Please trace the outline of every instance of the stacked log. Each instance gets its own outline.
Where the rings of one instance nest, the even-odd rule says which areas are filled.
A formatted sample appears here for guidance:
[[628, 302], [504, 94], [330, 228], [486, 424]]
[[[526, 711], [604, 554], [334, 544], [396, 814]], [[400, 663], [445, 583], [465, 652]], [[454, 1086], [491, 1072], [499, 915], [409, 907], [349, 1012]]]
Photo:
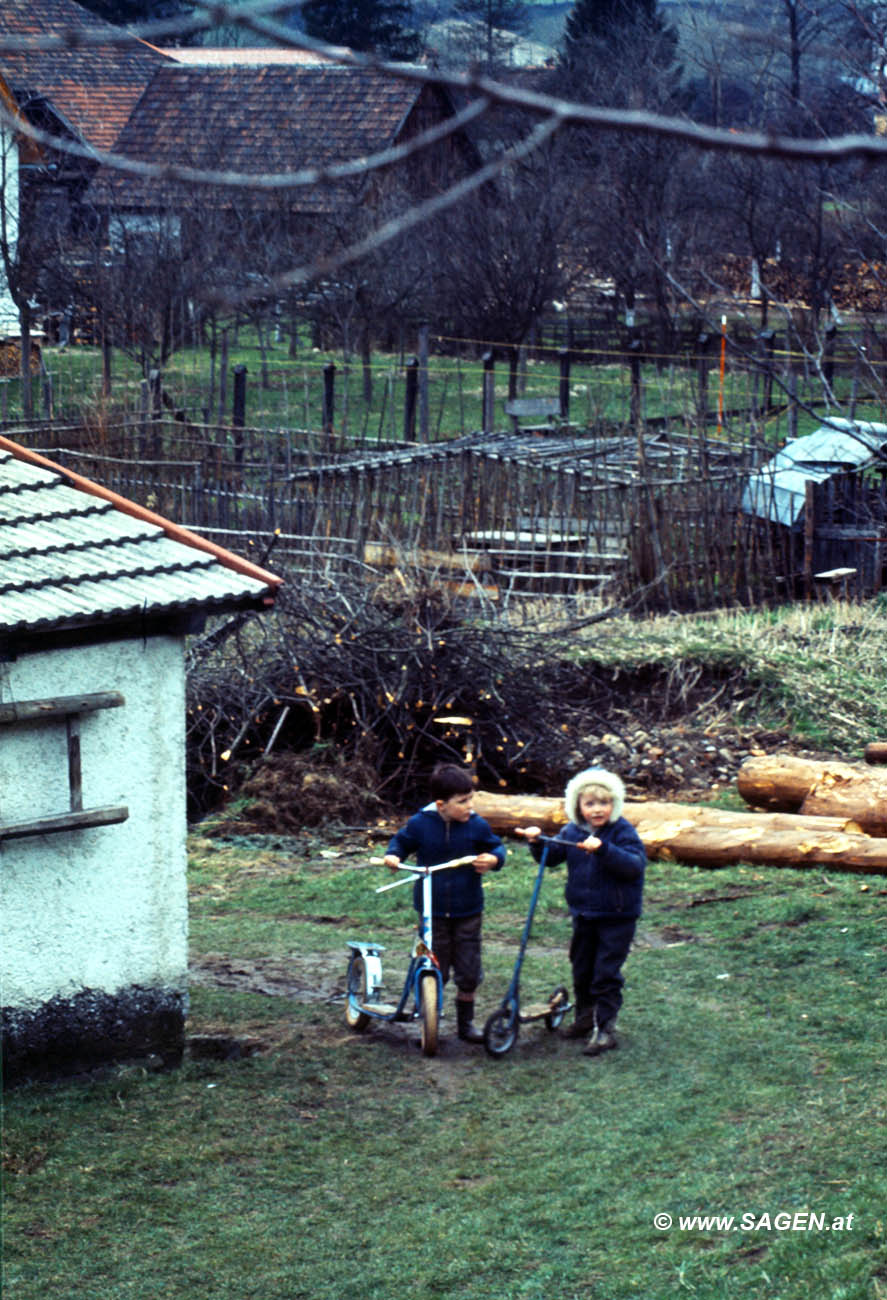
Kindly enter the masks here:
[[[673, 860], [705, 868], [745, 863], [800, 868], [819, 865], [830, 870], [887, 875], [887, 842], [864, 834], [856, 821], [841, 815], [829, 816], [755, 812], [738, 813], [692, 805], [652, 802], [646, 803], [626, 802], [623, 815], [635, 826], [651, 859]], [[537, 796], [501, 795], [477, 791], [473, 808], [499, 833], [513, 832], [517, 828], [536, 824], [549, 834], [556, 833], [566, 820], [562, 799]]]
[[804, 759], [788, 755], [774, 755], [747, 759], [742, 765], [737, 776], [737, 786], [744, 800], [753, 807], [817, 816], [835, 816], [854, 821], [869, 836], [887, 837], [887, 772], [860, 765]]
[[887, 741], [878, 741], [867, 744], [864, 751], [864, 758], [866, 763], [871, 764], [887, 764]]

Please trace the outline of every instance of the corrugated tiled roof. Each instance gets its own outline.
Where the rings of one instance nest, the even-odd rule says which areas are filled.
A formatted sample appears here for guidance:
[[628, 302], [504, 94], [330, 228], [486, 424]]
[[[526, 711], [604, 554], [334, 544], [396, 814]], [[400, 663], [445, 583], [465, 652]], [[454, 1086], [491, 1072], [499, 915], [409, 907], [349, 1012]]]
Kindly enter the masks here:
[[39, 632], [136, 617], [154, 617], [174, 612], [260, 607], [271, 604], [280, 579], [111, 494], [93, 495], [101, 490], [4, 439], [0, 439], [0, 634]]
[[[100, 149], [111, 149], [155, 69], [169, 61], [163, 52], [135, 39], [131, 44], [92, 45], [54, 50], [0, 51], [0, 73], [24, 110], [28, 96], [44, 96], [85, 142]], [[120, 31], [71, 0], [0, 0], [0, 36], [29, 37], [57, 36], [78, 31], [119, 33]]]
[[[282, 173], [354, 159], [396, 143], [410, 114], [421, 97], [437, 120], [453, 112], [446, 92], [370, 69], [331, 64], [303, 65], [195, 66], [175, 63], [158, 69], [117, 142], [117, 150], [134, 159], [243, 173]], [[116, 207], [156, 207], [159, 191], [157, 183], [101, 169], [90, 192], [99, 202], [112, 198]], [[316, 186], [301, 207], [318, 210], [332, 204], [330, 188], [325, 201]]]

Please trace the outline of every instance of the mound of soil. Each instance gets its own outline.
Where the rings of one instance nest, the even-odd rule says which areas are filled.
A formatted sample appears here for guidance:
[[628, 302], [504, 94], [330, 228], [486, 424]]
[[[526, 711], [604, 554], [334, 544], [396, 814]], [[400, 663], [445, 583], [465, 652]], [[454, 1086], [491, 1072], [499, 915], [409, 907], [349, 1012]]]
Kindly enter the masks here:
[[383, 803], [374, 792], [378, 782], [377, 772], [368, 761], [355, 757], [346, 759], [330, 747], [301, 753], [271, 755], [257, 767], [240, 788], [235, 802], [221, 818], [226, 834], [293, 834], [306, 827], [327, 825], [331, 822], [359, 824], [376, 819]]

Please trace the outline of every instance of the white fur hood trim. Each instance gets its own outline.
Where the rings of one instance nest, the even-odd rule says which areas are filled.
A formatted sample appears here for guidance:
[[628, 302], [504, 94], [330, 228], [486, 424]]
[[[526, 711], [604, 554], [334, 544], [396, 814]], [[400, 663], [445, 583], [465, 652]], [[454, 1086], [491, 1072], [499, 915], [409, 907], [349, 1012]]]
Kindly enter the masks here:
[[580, 794], [583, 789], [592, 784], [601, 786], [609, 791], [613, 800], [613, 808], [609, 821], [614, 822], [622, 815], [625, 799], [625, 788], [620, 776], [601, 768], [590, 768], [579, 773], [570, 780], [565, 791], [565, 808], [569, 820], [582, 824], [578, 808]]

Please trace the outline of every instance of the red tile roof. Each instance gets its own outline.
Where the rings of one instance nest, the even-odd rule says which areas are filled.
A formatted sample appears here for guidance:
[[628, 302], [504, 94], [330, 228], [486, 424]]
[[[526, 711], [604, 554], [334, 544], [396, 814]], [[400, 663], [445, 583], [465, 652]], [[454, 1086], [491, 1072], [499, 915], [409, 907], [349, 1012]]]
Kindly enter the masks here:
[[48, 99], [55, 110], [89, 145], [110, 150], [155, 70], [170, 60], [160, 51], [136, 39], [123, 45], [91, 45], [70, 49], [15, 52], [2, 49], [3, 36], [26, 37], [57, 36], [74, 31], [105, 32], [119, 35], [120, 31], [71, 0], [0, 0], [0, 73], [20, 103], [30, 94]]
[[[447, 92], [370, 69], [339, 65], [191, 66], [178, 63], [158, 69], [118, 141], [117, 150], [131, 158], [157, 163], [171, 162], [204, 169], [252, 173], [281, 173], [358, 158], [397, 142], [412, 111], [420, 106], [423, 125], [428, 125], [425, 108], [435, 121], [453, 112]], [[102, 169], [92, 191], [99, 202], [112, 197], [116, 206], [149, 207], [157, 205], [157, 184]], [[326, 207], [331, 201], [331, 190], [324, 202], [315, 191], [306, 208]]]

